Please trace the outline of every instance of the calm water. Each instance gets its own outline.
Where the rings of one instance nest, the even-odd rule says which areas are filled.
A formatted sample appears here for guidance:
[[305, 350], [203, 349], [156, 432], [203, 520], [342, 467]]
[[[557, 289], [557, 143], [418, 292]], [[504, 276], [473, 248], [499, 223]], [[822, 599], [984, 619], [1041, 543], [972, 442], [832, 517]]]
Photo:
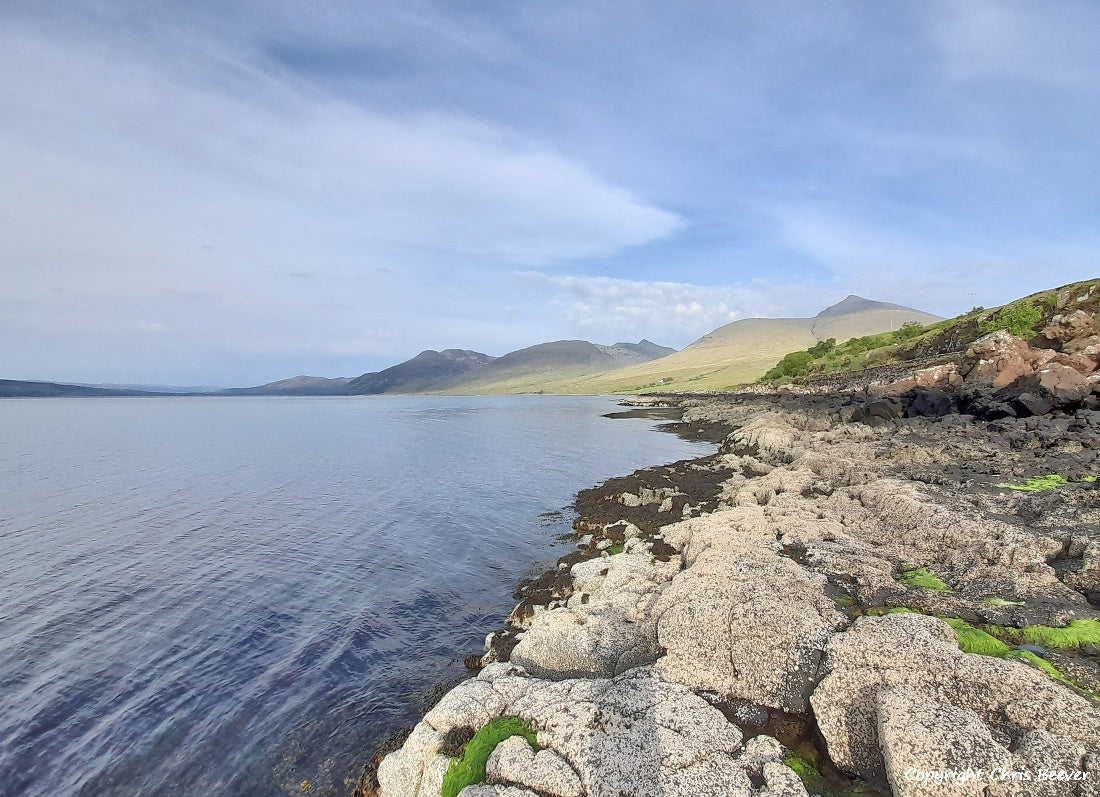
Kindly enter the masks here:
[[0, 795], [298, 795], [307, 779], [316, 794], [344, 794], [379, 741], [417, 719], [432, 687], [463, 675], [461, 656], [476, 651], [513, 605], [511, 588], [522, 573], [565, 552], [555, 536], [569, 530], [569, 512], [555, 524], [539, 515], [565, 509], [578, 489], [643, 466], [699, 455], [709, 449], [654, 430], [649, 420], [604, 420], [614, 402], [592, 397], [382, 398], [297, 398], [31, 399], [0, 403]]

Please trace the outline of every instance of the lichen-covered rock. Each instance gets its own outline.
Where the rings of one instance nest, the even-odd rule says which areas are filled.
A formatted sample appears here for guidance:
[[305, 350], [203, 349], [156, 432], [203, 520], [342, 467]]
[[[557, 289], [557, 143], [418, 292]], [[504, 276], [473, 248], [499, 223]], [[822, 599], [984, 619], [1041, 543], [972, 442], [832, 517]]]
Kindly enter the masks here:
[[637, 668], [612, 679], [574, 679], [551, 682], [531, 677], [519, 668], [498, 662], [485, 668], [478, 677], [457, 686], [425, 717], [402, 748], [383, 759], [378, 775], [382, 797], [437, 797], [449, 759], [438, 751], [443, 736], [455, 726], [481, 727], [491, 716], [514, 715], [534, 725], [541, 750], [529, 757], [514, 742], [493, 755], [488, 771], [492, 784], [464, 789], [466, 797], [514, 797], [531, 793], [578, 797], [705, 797], [806, 797], [805, 789], [782, 763], [780, 746], [757, 741], [750, 751], [742, 746], [742, 733], [717, 710], [685, 687], [656, 679], [649, 668]]
[[522, 736], [515, 736], [501, 742], [489, 757], [486, 768], [488, 782], [498, 784], [521, 783], [549, 797], [582, 797], [583, 789], [578, 773], [560, 756], [551, 750], [533, 750], [528, 742]]
[[997, 741], [978, 715], [969, 709], [939, 702], [922, 691], [898, 688], [882, 690], [876, 697], [877, 730], [886, 769], [895, 797], [980, 797], [988, 783], [985, 773], [998, 769], [1011, 770], [1013, 757], [1009, 750]]
[[572, 566], [573, 592], [566, 606], [535, 614], [510, 656], [510, 660], [534, 675], [547, 678], [612, 677], [628, 669], [655, 661], [659, 654], [655, 620], [650, 609], [658, 592], [680, 567], [679, 557], [672, 557], [666, 562], [655, 560], [644, 547], [632, 546], [630, 550], [612, 556], [580, 562]]
[[[1031, 731], [1043, 730], [1060, 750], [1100, 752], [1100, 707], [1023, 663], [964, 653], [958, 648], [953, 630], [937, 618], [914, 614], [896, 614], [878, 618], [862, 617], [847, 632], [835, 635], [828, 643], [824, 677], [810, 699], [832, 760], [843, 769], [868, 777], [887, 776], [897, 786], [910, 766], [918, 768], [930, 762], [954, 760], [952, 750], [965, 750], [974, 762], [1001, 755], [989, 740], [1010, 751]], [[921, 709], [921, 704], [937, 704], [953, 718], [948, 724], [935, 719], [936, 712]], [[918, 751], [909, 740], [927, 735], [933, 740], [927, 752]]]
[[1068, 313], [1055, 315], [1047, 326], [1041, 330], [1040, 335], [1048, 341], [1064, 343], [1074, 339], [1084, 338], [1096, 333], [1095, 320], [1092, 315], [1082, 310], [1078, 309]]
[[807, 697], [815, 684], [826, 641], [848, 621], [825, 594], [825, 578], [809, 572], [776, 551], [775, 535], [759, 507], [742, 507], [667, 527], [664, 534], [683, 551], [687, 568], [664, 589], [656, 605], [658, 641], [667, 653], [655, 665], [661, 678], [790, 712], [805, 711]]

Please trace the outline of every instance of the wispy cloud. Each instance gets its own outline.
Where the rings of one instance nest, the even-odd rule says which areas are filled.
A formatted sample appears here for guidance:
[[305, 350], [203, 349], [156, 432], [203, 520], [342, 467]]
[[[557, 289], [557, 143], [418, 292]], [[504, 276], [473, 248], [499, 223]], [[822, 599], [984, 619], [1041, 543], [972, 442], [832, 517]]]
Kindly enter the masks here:
[[428, 347], [462, 346], [496, 354], [551, 338], [648, 338], [678, 346], [735, 317], [810, 314], [850, 292], [948, 314], [1097, 273], [1100, 149], [1100, 10], [1092, 0], [908, 3], [699, 3], [686, 7], [641, 0], [626, 15], [616, 3], [380, 4], [244, 0], [213, 4], [152, 4], [134, 0], [70, 0], [63, 11], [34, 0], [0, 3], [0, 270], [0, 376], [199, 383], [264, 381], [300, 372], [351, 374], [383, 367]]

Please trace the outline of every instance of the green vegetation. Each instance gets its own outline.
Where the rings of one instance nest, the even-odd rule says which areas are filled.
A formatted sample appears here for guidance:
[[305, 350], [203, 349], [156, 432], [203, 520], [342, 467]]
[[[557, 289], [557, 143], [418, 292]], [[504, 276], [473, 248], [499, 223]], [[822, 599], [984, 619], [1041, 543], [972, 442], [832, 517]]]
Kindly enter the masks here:
[[826, 339], [803, 351], [798, 351], [788, 354], [758, 381], [775, 381], [821, 373], [854, 370], [895, 360], [903, 353], [900, 344], [908, 343], [942, 327], [944, 322], [925, 326], [914, 322], [906, 322], [898, 330], [853, 338], [839, 345], [834, 338]]
[[789, 353], [761, 378], [766, 381], [780, 380], [786, 377], [802, 376], [809, 373], [809, 367], [816, 357], [808, 350]]
[[1024, 602], [1016, 602], [998, 597], [991, 597], [983, 600], [982, 604], [993, 607], [1003, 607], [1024, 605]]
[[1046, 476], [1032, 478], [1021, 484], [998, 483], [996, 487], [1020, 491], [1035, 492], [1055, 489], [1063, 486], [1068, 482], [1065, 478], [1057, 474], [1049, 474]]
[[1011, 648], [1000, 640], [986, 632], [973, 626], [965, 621], [958, 618], [940, 618], [954, 629], [960, 649], [967, 653], [1003, 658], [1011, 652]]
[[824, 791], [826, 784], [823, 776], [814, 763], [789, 750], [784, 759], [784, 764], [795, 772], [802, 781], [809, 793], [820, 793]]
[[453, 759], [443, 780], [441, 797], [456, 797], [465, 786], [484, 782], [486, 777], [486, 763], [489, 757], [498, 744], [508, 738], [518, 735], [523, 736], [534, 748], [538, 749], [535, 733], [531, 725], [514, 716], [502, 716], [494, 719], [478, 731], [466, 746], [461, 758]]
[[909, 586], [930, 589], [938, 591], [950, 591], [950, 587], [937, 576], [926, 568], [922, 567], [910, 567], [903, 568], [899, 580]]
[[1096, 482], [1098, 477], [1094, 475], [1090, 475], [1082, 478], [1082, 482], [1088, 483], [1092, 483]]
[[1020, 628], [986, 627], [993, 633], [1017, 644], [1030, 644], [1065, 651], [1076, 651], [1085, 646], [1100, 646], [1100, 621], [1093, 619], [1075, 619], [1063, 628], [1057, 628], [1039, 625]]
[[1043, 318], [1043, 310], [1031, 301], [1024, 299], [1005, 306], [995, 313], [992, 319], [981, 322], [979, 328], [985, 334], [1003, 329], [1016, 336], [1033, 337], [1036, 333], [1036, 327]]
[[610, 546], [606, 549], [608, 553], [612, 555], [622, 553], [624, 549], [624, 544], [620, 543], [617, 543]]
[[[1086, 645], [1100, 645], [1100, 621], [1088, 619], [1073, 620], [1066, 628], [1053, 628], [1045, 626], [1027, 626], [1023, 628], [1011, 628], [989, 625], [977, 627], [959, 618], [937, 616], [940, 620], [948, 624], [955, 632], [959, 648], [966, 653], [1020, 661], [1035, 667], [1057, 681], [1080, 690], [1100, 702], [1100, 694], [1095, 694], [1069, 678], [1050, 662], [1031, 651], [1015, 649], [1012, 645], [1029, 644], [1048, 648], [1075, 651]], [[873, 616], [904, 613], [923, 613], [909, 607], [875, 607], [867, 610], [866, 615]], [[997, 597], [982, 602], [999, 601], [1003, 604], [1012, 604]]]

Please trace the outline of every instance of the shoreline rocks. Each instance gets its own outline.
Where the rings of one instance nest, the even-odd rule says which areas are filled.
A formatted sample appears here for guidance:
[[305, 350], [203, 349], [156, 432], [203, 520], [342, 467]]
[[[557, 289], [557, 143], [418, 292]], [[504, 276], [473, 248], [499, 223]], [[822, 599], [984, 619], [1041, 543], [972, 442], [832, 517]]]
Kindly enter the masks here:
[[[387, 797], [436, 795], [449, 762], [445, 738], [458, 729], [475, 730], [499, 715], [517, 715], [534, 726], [540, 750], [511, 739], [490, 757], [485, 785], [467, 787], [462, 796], [795, 795], [862, 787], [867, 795], [1016, 794], [1011, 783], [908, 780], [906, 771], [1065, 769], [1085, 779], [1030, 787], [1029, 794], [1100, 795], [1100, 704], [1087, 693], [1100, 645], [1048, 652], [1034, 644], [1013, 652], [1033, 663], [964, 651], [965, 635], [939, 618], [990, 629], [1100, 621], [1100, 491], [1083, 477], [1099, 474], [1100, 425], [1086, 407], [1054, 415], [984, 421], [960, 413], [960, 393], [943, 390], [924, 407], [912, 396], [767, 393], [656, 399], [681, 407], [680, 428], [724, 432], [718, 454], [614, 479], [577, 497], [576, 548], [555, 570], [516, 589], [519, 602], [503, 631], [492, 635], [480, 674], [449, 692], [378, 769], [378, 793]], [[1065, 474], [1058, 489], [1031, 493], [1008, 488], [1051, 473]], [[986, 368], [990, 384], [966, 399], [971, 404], [1005, 389]], [[799, 763], [804, 758], [829, 775], [828, 781]], [[979, 365], [947, 373], [966, 380]]]

